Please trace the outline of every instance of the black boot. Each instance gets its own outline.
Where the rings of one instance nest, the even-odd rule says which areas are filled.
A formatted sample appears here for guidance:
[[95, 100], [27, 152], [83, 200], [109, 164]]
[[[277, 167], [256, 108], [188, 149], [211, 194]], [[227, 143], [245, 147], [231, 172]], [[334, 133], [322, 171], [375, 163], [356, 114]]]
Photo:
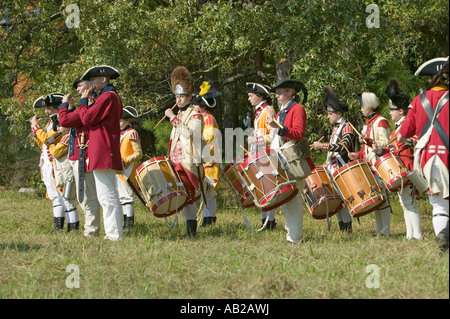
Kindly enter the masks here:
[[211, 225], [212, 221], [212, 217], [203, 217], [203, 219], [201, 227], [205, 227]]
[[54, 230], [63, 230], [64, 222], [65, 218], [63, 217], [54, 217]]
[[126, 227], [125, 225], [124, 228], [124, 229], [127, 228], [133, 228], [134, 226], [134, 216], [128, 217], [127, 215], [125, 222]]
[[352, 223], [351, 221], [347, 223], [343, 223], [343, 231], [345, 231], [349, 233], [353, 232], [352, 231]]
[[273, 230], [275, 228], [276, 224], [275, 220], [271, 221], [269, 220], [266, 228], [269, 230]]
[[449, 222], [447, 222], [446, 228], [443, 229], [435, 238], [435, 239], [438, 244], [441, 251], [442, 252], [446, 252], [449, 248]]
[[197, 220], [187, 220], [186, 223], [187, 231], [184, 235], [183, 237], [192, 237], [196, 236], [197, 224]]
[[216, 224], [217, 218], [215, 215], [214, 217], [210, 217], [211, 221], [212, 226], [213, 225]]
[[69, 232], [73, 230], [78, 230], [79, 228], [79, 221], [72, 223], [68, 223], [67, 226], [67, 232]]
[[338, 222], [340, 231], [343, 231], [344, 229], [344, 222], [342, 221], [340, 221]]

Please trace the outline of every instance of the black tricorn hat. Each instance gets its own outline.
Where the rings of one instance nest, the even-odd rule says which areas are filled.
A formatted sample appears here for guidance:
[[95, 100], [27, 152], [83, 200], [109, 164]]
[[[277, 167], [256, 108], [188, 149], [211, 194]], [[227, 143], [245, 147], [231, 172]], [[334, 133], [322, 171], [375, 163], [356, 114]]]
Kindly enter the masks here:
[[324, 98], [324, 102], [323, 103], [325, 107], [327, 112], [347, 112], [348, 110], [348, 104], [339, 100], [331, 86], [327, 86], [325, 90]]
[[33, 107], [36, 108], [42, 108], [46, 106], [45, 102], [45, 98], [42, 96], [38, 98], [33, 102]]
[[221, 92], [220, 92], [213, 87], [211, 82], [209, 81], [204, 81], [200, 87], [200, 91], [199, 93], [194, 95], [192, 101], [193, 104], [201, 106], [206, 106], [211, 108], [215, 108], [216, 102], [215, 98], [221, 95]]
[[410, 97], [404, 93], [403, 89], [401, 88], [399, 80], [395, 78], [391, 78], [388, 82], [387, 86], [385, 90], [385, 94], [389, 97], [390, 101], [389, 105], [389, 109], [393, 110], [406, 109], [409, 107], [410, 101]]
[[285, 79], [280, 81], [272, 88], [273, 93], [274, 92], [275, 92], [277, 88], [291, 88], [295, 89], [296, 93], [300, 91], [302, 91], [304, 96], [302, 104], [306, 103], [308, 94], [307, 90], [303, 83], [299, 80], [295, 79]]
[[73, 82], [72, 86], [74, 89], [78, 89], [77, 88], [78, 83], [82, 82], [81, 77], [81, 76], [77, 77]]
[[120, 118], [124, 119], [135, 118], [139, 117], [137, 110], [131, 106], [126, 106], [123, 108], [122, 117]]
[[46, 106], [51, 106], [58, 107], [62, 102], [64, 95], [63, 93], [51, 93], [44, 97]]
[[263, 84], [250, 82], [248, 83], [246, 83], [247, 93], [252, 93], [260, 95], [265, 96], [269, 95], [270, 93], [271, 88], [268, 86]]
[[416, 76], [433, 76], [439, 73], [442, 69], [444, 65], [448, 60], [448, 57], [438, 57], [440, 58], [435, 58], [427, 61], [422, 64], [416, 71], [414, 74]]
[[119, 77], [120, 75], [119, 71], [118, 71], [112, 67], [107, 65], [101, 65], [99, 66], [95, 66], [90, 68], [82, 75], [80, 80], [90, 80], [91, 78], [98, 77], [108, 77], [111, 79], [115, 79]]

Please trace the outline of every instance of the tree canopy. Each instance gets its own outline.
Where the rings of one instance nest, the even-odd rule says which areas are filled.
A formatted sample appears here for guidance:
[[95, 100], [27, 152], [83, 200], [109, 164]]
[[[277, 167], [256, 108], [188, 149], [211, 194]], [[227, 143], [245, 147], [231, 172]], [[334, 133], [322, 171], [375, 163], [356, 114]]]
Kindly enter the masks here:
[[[244, 85], [249, 81], [258, 81], [271, 86], [282, 77], [300, 78], [310, 93], [305, 107], [308, 115], [308, 135], [312, 139], [320, 135], [329, 127], [322, 104], [325, 86], [332, 85], [339, 97], [350, 104], [349, 118], [358, 119], [359, 109], [356, 94], [366, 90], [375, 92], [387, 107], [384, 89], [390, 77], [398, 77], [407, 93], [414, 97], [427, 80], [413, 77], [414, 70], [426, 60], [439, 56], [448, 56], [449, 42], [449, 2], [442, 0], [418, 0], [406, 1], [380, 0], [375, 3], [359, 0], [201, 0], [103, 1], [73, 0], [17, 1], [3, 0], [0, 5], [0, 36], [2, 45], [0, 52], [0, 113], [8, 122], [8, 128], [25, 138], [29, 132], [24, 119], [33, 114], [32, 102], [38, 97], [53, 92], [74, 92], [71, 86], [74, 79], [93, 65], [108, 64], [119, 70], [122, 74], [114, 83], [118, 88], [125, 105], [133, 105], [151, 121], [160, 119], [165, 109], [173, 105], [174, 97], [170, 89], [170, 74], [176, 66], [185, 65], [193, 75], [196, 88], [205, 80], [213, 80], [223, 94], [214, 113], [221, 128], [239, 126], [239, 117], [250, 109]], [[378, 24], [371, 24], [372, 16]]]

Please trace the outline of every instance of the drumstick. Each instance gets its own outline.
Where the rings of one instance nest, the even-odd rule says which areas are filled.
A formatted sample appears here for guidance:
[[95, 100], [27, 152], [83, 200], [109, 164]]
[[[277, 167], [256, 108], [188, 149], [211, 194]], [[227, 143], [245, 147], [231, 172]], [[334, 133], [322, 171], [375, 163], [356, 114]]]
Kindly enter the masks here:
[[249, 153], [242, 145], [238, 145], [247, 153]]
[[278, 122], [276, 118], [273, 118], [273, 121], [280, 127], [278, 128], [283, 128], [283, 126]]
[[[158, 127], [159, 125], [166, 117], [166, 115], [164, 115], [164, 117], [157, 123], [153, 129], [156, 129], [157, 125]], [[172, 110], [176, 107], [178, 103], [176, 103], [172, 106], [171, 110]]]
[[352, 124], [350, 121], [347, 121], [347, 122], [354, 130], [360, 137], [363, 137], [358, 131]]
[[346, 146], [342, 140], [338, 135], [336, 135], [339, 140], [348, 153], [351, 153]]
[[362, 139], [365, 145], [366, 144], [367, 146], [367, 143], [363, 135], [359, 133], [357, 129], [350, 123], [352, 122], [347, 121], [354, 130]]
[[[321, 141], [324, 137], [323, 135], [317, 142], [321, 142]], [[311, 150], [315, 147], [313, 146], [311, 146], [310, 149]]]

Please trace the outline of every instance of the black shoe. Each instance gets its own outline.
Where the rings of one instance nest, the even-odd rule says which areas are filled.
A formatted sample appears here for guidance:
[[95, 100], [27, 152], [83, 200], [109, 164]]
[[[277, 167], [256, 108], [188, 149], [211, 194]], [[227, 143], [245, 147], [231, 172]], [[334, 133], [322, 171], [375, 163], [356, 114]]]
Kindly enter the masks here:
[[79, 228], [79, 221], [72, 223], [68, 223], [67, 226], [67, 232], [69, 232], [74, 230], [78, 230]]
[[54, 217], [54, 230], [58, 230], [59, 231], [63, 230], [64, 222], [65, 218], [63, 217]]
[[203, 217], [203, 219], [201, 227], [205, 227], [211, 225], [212, 223], [212, 217]]
[[344, 229], [344, 222], [342, 221], [340, 221], [338, 222], [340, 231], [343, 231]]
[[352, 232], [352, 223], [351, 221], [347, 223], [343, 223], [343, 226], [341, 230], [350, 233]]
[[275, 228], [276, 224], [275, 220], [271, 221], [268, 221], [266, 228], [269, 230], [273, 230]]
[[135, 227], [134, 226], [134, 216], [128, 217], [129, 216], [124, 216], [124, 224], [123, 229], [127, 229]]
[[210, 217], [211, 221], [212, 226], [213, 225], [216, 224], [217, 218], [215, 215], [214, 217]]
[[445, 232], [441, 231], [435, 238], [435, 239], [438, 244], [441, 251], [442, 252], [446, 252], [449, 248], [449, 238], [447, 234]]

